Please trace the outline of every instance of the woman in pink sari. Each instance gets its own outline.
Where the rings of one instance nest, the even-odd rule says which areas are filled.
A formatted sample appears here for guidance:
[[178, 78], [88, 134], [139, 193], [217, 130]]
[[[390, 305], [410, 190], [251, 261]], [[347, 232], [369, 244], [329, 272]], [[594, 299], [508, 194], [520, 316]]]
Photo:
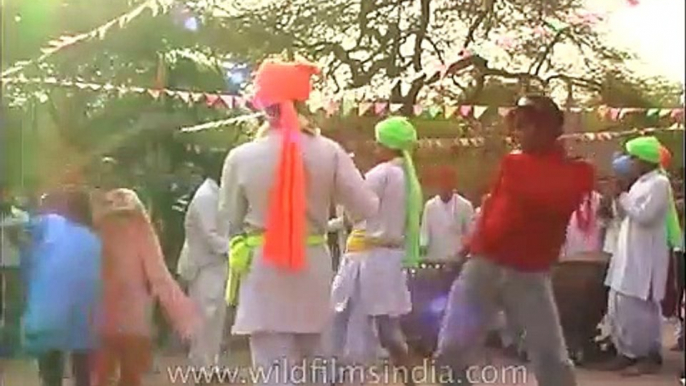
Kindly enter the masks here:
[[189, 338], [198, 322], [197, 312], [190, 299], [186, 297], [170, 274], [165, 264], [158, 239], [142, 204], [135, 192], [127, 189], [115, 189], [104, 194], [98, 205], [96, 224], [102, 240], [103, 248], [103, 313], [100, 323], [101, 347], [96, 375], [98, 386], [110, 385], [110, 380], [119, 368], [119, 386], [140, 386], [141, 376], [149, 367], [152, 353], [151, 337], [153, 300], [159, 300], [167, 317], [181, 336]]

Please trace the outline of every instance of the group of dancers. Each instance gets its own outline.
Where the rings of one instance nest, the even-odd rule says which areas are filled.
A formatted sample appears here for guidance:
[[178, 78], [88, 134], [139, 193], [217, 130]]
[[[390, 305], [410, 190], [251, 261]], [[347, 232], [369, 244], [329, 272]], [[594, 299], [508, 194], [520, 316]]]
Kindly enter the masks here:
[[[93, 372], [96, 386], [106, 386], [119, 368], [119, 386], [138, 386], [150, 362], [151, 304], [157, 298], [179, 334], [191, 341], [191, 361], [194, 366], [218, 366], [218, 347], [226, 303], [237, 306], [231, 333], [249, 336], [252, 365], [258, 367], [289, 366], [324, 357], [364, 366], [374, 364], [383, 348], [394, 366], [409, 367], [413, 364], [398, 320], [412, 308], [404, 270], [420, 263], [422, 192], [411, 157], [418, 135], [409, 119], [391, 116], [374, 126], [379, 163], [363, 176], [346, 150], [313, 127], [304, 106], [311, 91], [311, 77], [320, 71], [310, 63], [267, 60], [256, 72], [254, 105], [264, 110], [267, 120], [257, 139], [231, 149], [222, 166], [197, 191], [186, 214], [186, 239], [178, 273], [190, 283], [187, 296], [170, 275], [148, 215], [134, 191], [118, 188], [88, 194], [71, 188], [42, 203], [42, 215], [32, 221], [26, 236], [16, 238], [24, 247], [28, 293], [25, 323], [26, 346], [39, 357], [41, 378], [46, 386], [61, 385], [63, 353], [72, 353], [76, 386], [90, 386]], [[435, 364], [451, 374], [447, 383], [468, 385], [467, 372], [495, 317], [502, 309], [526, 334], [526, 346], [539, 386], [576, 386], [573, 363], [569, 359], [551, 287], [550, 270], [559, 257], [571, 216], [594, 191], [595, 173], [589, 162], [567, 156], [559, 138], [563, 131], [563, 114], [550, 98], [532, 95], [520, 99], [506, 121], [520, 149], [503, 157], [496, 180], [467, 239], [452, 251], [463, 263], [459, 277], [452, 286], [441, 326]], [[337, 273], [333, 273], [326, 237], [331, 206], [340, 205], [354, 225]], [[619, 191], [620, 203], [636, 209], [646, 205], [639, 196], [634, 203]], [[294, 383], [273, 375], [265, 384]]]

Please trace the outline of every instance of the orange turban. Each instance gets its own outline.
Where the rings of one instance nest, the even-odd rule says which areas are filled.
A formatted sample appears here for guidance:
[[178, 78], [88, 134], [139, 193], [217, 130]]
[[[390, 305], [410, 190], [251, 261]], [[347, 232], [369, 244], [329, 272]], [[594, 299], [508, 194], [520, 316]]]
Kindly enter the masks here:
[[299, 271], [305, 267], [306, 220], [305, 175], [303, 160], [297, 135], [300, 129], [298, 115], [293, 102], [303, 102], [308, 99], [311, 89], [311, 76], [319, 73], [319, 69], [311, 63], [289, 63], [278, 61], [265, 61], [256, 72], [254, 105], [262, 109], [273, 106], [280, 106], [279, 119], [275, 126], [282, 131], [282, 147], [275, 181], [270, 193], [270, 205], [267, 217], [264, 250], [265, 259], [278, 267], [292, 271]]
[[662, 146], [661, 146], [659, 152], [660, 150], [660, 165], [663, 169], [667, 169], [670, 165], [671, 164], [672, 156], [670, 152], [666, 147]]

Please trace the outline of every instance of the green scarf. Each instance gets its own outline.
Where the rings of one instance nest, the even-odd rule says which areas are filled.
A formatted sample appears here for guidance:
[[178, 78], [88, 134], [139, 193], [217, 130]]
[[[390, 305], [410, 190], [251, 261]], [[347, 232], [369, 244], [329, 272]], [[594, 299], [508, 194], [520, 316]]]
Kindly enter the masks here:
[[[628, 154], [646, 162], [658, 165], [660, 164], [660, 149], [662, 145], [656, 137], [652, 136], [643, 136], [630, 140], [625, 144], [625, 148]], [[669, 204], [666, 221], [668, 243], [673, 248], [683, 248], [683, 243], [682, 232], [679, 221], [673, 194], [670, 186], [669, 199]], [[666, 171], [660, 167], [660, 172], [667, 175]]]
[[417, 142], [417, 134], [413, 125], [405, 117], [390, 117], [378, 123], [375, 127], [375, 133], [376, 141], [389, 149], [401, 151], [404, 160], [403, 164], [405, 172], [407, 202], [406, 207], [406, 251], [405, 264], [409, 267], [418, 267], [420, 260], [420, 222], [423, 196], [411, 155], [411, 151]]

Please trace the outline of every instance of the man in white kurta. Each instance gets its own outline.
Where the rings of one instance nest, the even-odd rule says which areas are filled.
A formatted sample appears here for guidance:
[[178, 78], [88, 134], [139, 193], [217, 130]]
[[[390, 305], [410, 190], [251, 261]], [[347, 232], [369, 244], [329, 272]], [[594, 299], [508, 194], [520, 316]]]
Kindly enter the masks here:
[[[268, 235], [267, 221], [273, 208], [270, 204], [275, 183], [282, 175], [278, 175], [284, 140], [296, 140], [303, 163], [305, 182], [304, 190], [306, 235], [308, 240], [316, 238], [323, 242], [311, 243], [302, 241], [305, 247], [304, 266], [299, 270], [286, 270], [274, 264], [272, 258], [264, 253], [267, 237], [253, 248], [249, 271], [241, 277], [236, 314], [232, 332], [239, 335], [249, 335], [253, 366], [268, 369], [280, 364], [283, 369], [257, 383], [276, 384], [299, 384], [303, 379], [284, 379], [284, 374], [289, 375], [288, 367], [321, 355], [321, 336], [330, 322], [330, 290], [333, 277], [331, 257], [325, 242], [330, 206], [336, 203], [342, 204], [353, 220], [357, 222], [378, 211], [378, 197], [367, 188], [361, 175], [350, 157], [340, 145], [306, 126], [295, 132], [282, 124], [283, 113], [293, 114], [291, 101], [305, 101], [310, 91], [297, 81], [309, 83], [309, 75], [296, 73], [302, 69], [307, 71], [309, 66], [268, 62], [262, 65], [256, 77], [258, 96], [262, 87], [270, 86], [265, 79], [286, 83], [280, 90], [284, 95], [265, 92], [265, 98], [260, 101], [269, 115], [270, 127], [263, 136], [230, 151], [224, 164], [219, 196], [219, 216], [220, 232], [233, 238], [242, 235]], [[296, 96], [287, 93], [305, 88], [307, 92]]]
[[422, 247], [426, 249], [426, 259], [432, 261], [454, 261], [458, 259], [458, 255], [462, 248], [463, 239], [467, 236], [473, 223], [474, 211], [472, 203], [455, 191], [455, 181], [454, 172], [443, 169], [439, 183], [440, 193], [425, 203], [422, 221], [421, 236]]
[[652, 158], [634, 155], [638, 177], [629, 190], [617, 196], [618, 210], [624, 214], [605, 283], [610, 289], [608, 308], [608, 319], [611, 337], [620, 357], [608, 366], [608, 370], [623, 370], [630, 367], [637, 370], [631, 372], [653, 372], [660, 361], [661, 339], [661, 316], [660, 303], [664, 296], [668, 270], [669, 253], [667, 244], [666, 219], [670, 194], [670, 184], [668, 178], [658, 170], [658, 162], [652, 162]]
[[189, 295], [201, 309], [202, 326], [192, 340], [189, 355], [190, 362], [197, 370], [217, 365], [221, 347], [227, 306], [224, 300], [227, 271], [227, 261], [228, 239], [218, 233], [217, 224], [218, 193], [219, 187], [217, 183], [222, 165], [220, 161], [217, 165], [206, 165], [206, 178], [192, 197], [185, 216], [185, 227], [186, 239], [179, 265], [179, 274], [188, 284]]

